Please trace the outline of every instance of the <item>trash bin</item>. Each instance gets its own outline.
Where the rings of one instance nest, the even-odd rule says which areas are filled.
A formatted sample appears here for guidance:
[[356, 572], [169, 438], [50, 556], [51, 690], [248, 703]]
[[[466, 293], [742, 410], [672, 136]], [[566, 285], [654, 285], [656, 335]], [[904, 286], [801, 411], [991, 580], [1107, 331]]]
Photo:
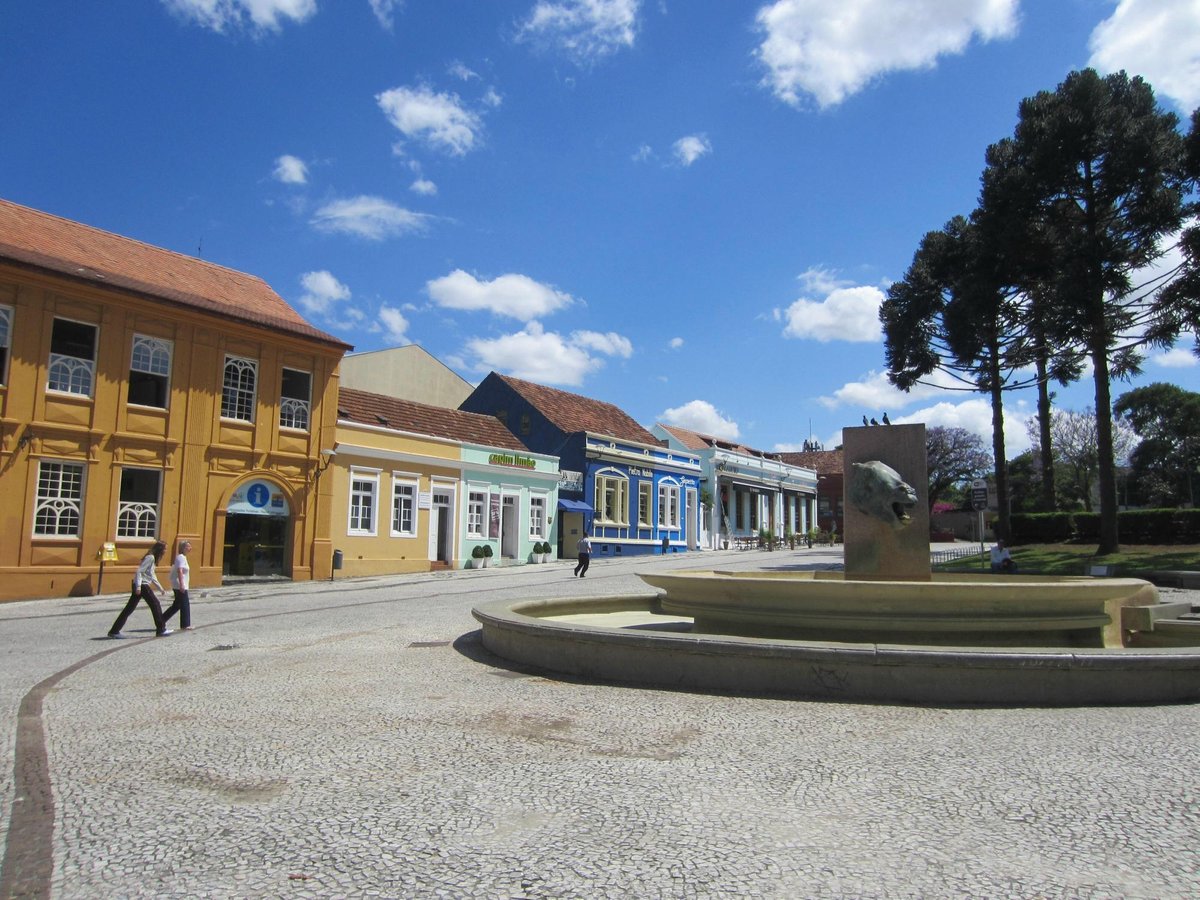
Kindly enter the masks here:
[[331, 582], [333, 579], [333, 572], [343, 568], [343, 551], [336, 549], [333, 552], [331, 574]]

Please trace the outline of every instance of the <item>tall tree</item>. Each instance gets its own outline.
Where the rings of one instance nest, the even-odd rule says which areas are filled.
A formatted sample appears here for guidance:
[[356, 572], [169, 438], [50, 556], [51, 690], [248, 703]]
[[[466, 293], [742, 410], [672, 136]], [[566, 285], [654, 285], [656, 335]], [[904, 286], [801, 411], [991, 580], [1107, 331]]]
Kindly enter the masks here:
[[928, 505], [931, 511], [935, 502], [945, 496], [952, 487], [983, 477], [992, 467], [992, 459], [981, 437], [965, 428], [956, 427], [932, 426], [926, 430], [926, 440], [928, 480]]
[[[1004, 176], [985, 180], [983, 206], [1002, 204], [1021, 222], [1052, 239], [1056, 257], [1048, 322], [1054, 341], [1085, 347], [1094, 372], [1100, 517], [1100, 554], [1119, 550], [1116, 479], [1111, 410], [1111, 380], [1138, 372], [1141, 359], [1139, 343], [1148, 340], [1161, 343], [1170, 341], [1170, 316], [1152, 294], [1137, 290], [1131, 275], [1151, 264], [1163, 254], [1162, 239], [1181, 228], [1183, 212], [1183, 141], [1176, 116], [1158, 108], [1150, 85], [1123, 72], [1103, 77], [1090, 69], [1071, 73], [1055, 92], [1042, 92], [1022, 102], [1010, 151], [1001, 163], [1010, 169]], [[989, 188], [1005, 192], [1003, 198], [988, 195]], [[1019, 267], [1025, 262], [1014, 256], [1012, 263]]]
[[1126, 392], [1118, 399], [1113, 409], [1142, 439], [1131, 455], [1131, 475], [1138, 483], [1145, 500], [1156, 505], [1175, 505], [1183, 501], [1195, 506], [1197, 498], [1196, 476], [1200, 470], [1200, 394], [1166, 383], [1155, 383]]
[[999, 508], [999, 533], [1009, 535], [1009, 511], [1004, 443], [1003, 392], [1021, 384], [1013, 380], [1016, 372], [1029, 362], [1023, 335], [1019, 328], [1020, 302], [1003, 278], [992, 245], [974, 219], [953, 218], [941, 231], [926, 233], [905, 276], [891, 286], [880, 310], [889, 380], [906, 391], [937, 370], [947, 373], [964, 384], [962, 389], [986, 393], [991, 401], [994, 469]]
[[[1082, 411], [1054, 410], [1051, 416], [1051, 438], [1052, 452], [1058, 468], [1063, 474], [1062, 489], [1068, 500], [1080, 503], [1087, 512], [1093, 511], [1093, 491], [1098, 479], [1099, 464], [1097, 414], [1089, 408]], [[1118, 420], [1111, 423], [1115, 457], [1121, 463], [1127, 462], [1137, 442], [1137, 435], [1127, 422]], [[1026, 427], [1036, 453], [1040, 435], [1035, 422], [1031, 420]]]

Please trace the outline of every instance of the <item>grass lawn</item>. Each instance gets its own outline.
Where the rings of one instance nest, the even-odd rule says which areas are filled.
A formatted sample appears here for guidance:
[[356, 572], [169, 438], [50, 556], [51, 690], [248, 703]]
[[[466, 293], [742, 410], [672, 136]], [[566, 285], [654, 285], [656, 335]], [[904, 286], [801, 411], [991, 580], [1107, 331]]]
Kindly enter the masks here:
[[[1155, 570], [1200, 570], [1200, 545], [1123, 545], [1119, 553], [1095, 557], [1096, 544], [1032, 544], [1012, 547], [1011, 552], [1020, 574], [1061, 575], [1083, 575], [1091, 565], [1114, 565], [1114, 575], [1138, 577]], [[936, 566], [934, 571], [953, 572], [978, 572], [981, 568], [978, 557], [971, 559], [954, 561]]]

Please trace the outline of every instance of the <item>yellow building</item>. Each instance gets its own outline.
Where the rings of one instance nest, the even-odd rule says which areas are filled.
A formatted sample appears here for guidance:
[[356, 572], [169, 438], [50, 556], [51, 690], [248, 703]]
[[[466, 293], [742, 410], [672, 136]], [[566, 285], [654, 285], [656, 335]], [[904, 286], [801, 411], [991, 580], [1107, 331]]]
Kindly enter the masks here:
[[336, 464], [325, 477], [333, 482], [331, 534], [343, 556], [343, 575], [391, 574], [466, 567], [476, 547], [490, 546], [496, 565], [522, 564], [530, 559], [534, 542], [548, 541], [557, 499], [559, 472], [557, 457], [533, 453], [496, 418], [343, 387], [339, 392]]
[[318, 503], [321, 469], [334, 442], [338, 364], [348, 345], [312, 327], [261, 279], [0, 200], [0, 497], [0, 600], [44, 596], [82, 595], [123, 589], [152, 541], [191, 541], [192, 585], [218, 585], [226, 575], [279, 575], [299, 580], [330, 575], [329, 511]]

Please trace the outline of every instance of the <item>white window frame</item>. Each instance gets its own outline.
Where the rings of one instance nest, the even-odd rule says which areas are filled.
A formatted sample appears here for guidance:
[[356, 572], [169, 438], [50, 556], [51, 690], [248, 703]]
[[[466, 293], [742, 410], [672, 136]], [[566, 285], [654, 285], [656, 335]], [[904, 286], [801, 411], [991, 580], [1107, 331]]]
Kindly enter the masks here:
[[489, 485], [469, 485], [467, 493], [466, 532], [468, 538], [480, 540], [487, 539], [490, 510]]
[[[415, 476], [393, 473], [392, 484], [391, 536], [412, 538], [417, 536], [417, 510], [419, 487], [419, 479]], [[410, 519], [410, 528], [406, 530], [399, 526], [401, 518], [398, 514], [403, 505], [399, 502], [406, 497]]]
[[[135, 333], [132, 340], [130, 360], [130, 371], [163, 378], [165, 385], [164, 398], [162, 406], [133, 403], [134, 405], [157, 409], [167, 409], [170, 393], [170, 378], [173, 356], [173, 341]], [[143, 351], [139, 360], [139, 350]]]
[[[629, 513], [629, 477], [624, 473], [615, 469], [603, 469], [596, 473], [594, 483], [594, 496], [596, 500], [596, 524], [627, 526]], [[609, 518], [608, 513], [608, 488], [611, 486], [616, 496], [617, 518]]]
[[[54, 322], [61, 321], [89, 327], [93, 331], [92, 358], [87, 359], [54, 352], [50, 352], [47, 382], [47, 391], [92, 398], [94, 389], [96, 348], [98, 343], [99, 327], [96, 323], [56, 316]], [[53, 348], [53, 323], [51, 340]]]
[[658, 503], [659, 529], [679, 530], [681, 526], [681, 492], [680, 485], [672, 479], [663, 479], [658, 486]]
[[529, 495], [529, 538], [540, 541], [546, 538], [547, 524], [548, 494], [531, 491]]
[[0, 385], [7, 385], [7, 374], [11, 348], [12, 326], [14, 314], [13, 307], [6, 305], [0, 305], [0, 352], [2, 356], [0, 360]]
[[281, 373], [280, 418], [279, 423], [281, 428], [288, 428], [306, 432], [310, 429], [311, 414], [312, 372], [287, 366], [281, 369], [308, 376], [308, 388], [309, 396], [305, 398], [286, 397], [282, 393], [282, 387], [284, 380]]
[[[642, 527], [653, 527], [653, 485], [651, 481], [643, 480], [638, 483], [638, 524]], [[643, 508], [643, 497], [645, 502], [644, 505], [645, 517], [642, 516]]]
[[[350, 474], [348, 504], [347, 535], [376, 536], [377, 530], [380, 471], [374, 470], [352, 469]], [[369, 517], [369, 524], [363, 524]], [[364, 512], [364, 504], [369, 508]]]
[[61, 461], [41, 460], [39, 464], [33, 522], [33, 536], [41, 538], [63, 538], [78, 539], [82, 530], [84, 487], [86, 469], [84, 464]]
[[[141, 500], [133, 501], [122, 500], [118, 495], [116, 534], [117, 539], [138, 539], [155, 538], [158, 534], [159, 508], [161, 503], [162, 473], [160, 469], [151, 469], [144, 467], [122, 467], [122, 474], [127, 469], [137, 469], [141, 471], [152, 472], [158, 475], [157, 497], [154, 503]], [[132, 523], [132, 528], [125, 528], [125, 522]]]
[[[233, 421], [254, 423], [258, 382], [257, 377], [258, 361], [244, 357], [226, 354], [223, 369], [221, 404], [221, 418]], [[235, 372], [236, 383], [230, 384], [231, 367]], [[249, 387], [246, 386], [246, 373], [249, 373]], [[244, 407], [247, 415], [240, 415]]]

